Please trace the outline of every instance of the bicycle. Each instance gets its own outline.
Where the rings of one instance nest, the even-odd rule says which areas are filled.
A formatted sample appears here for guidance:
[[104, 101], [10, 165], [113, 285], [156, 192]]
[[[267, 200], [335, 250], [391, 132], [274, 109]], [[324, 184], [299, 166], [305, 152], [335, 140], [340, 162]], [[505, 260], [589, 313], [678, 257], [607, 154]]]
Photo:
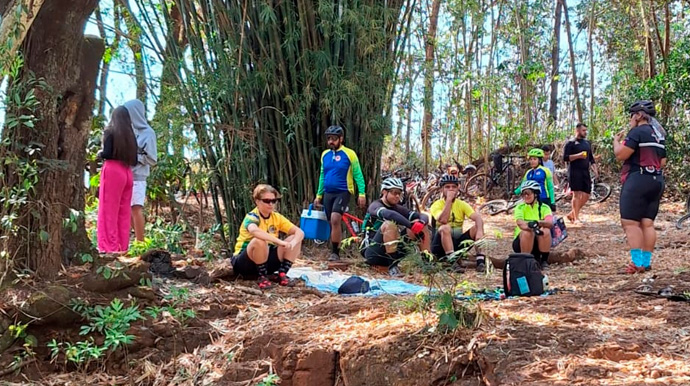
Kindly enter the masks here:
[[489, 201], [480, 206], [477, 210], [481, 213], [485, 213], [493, 216], [503, 212], [509, 214], [512, 209], [524, 201], [518, 196], [514, 196], [509, 200], [501, 199], [497, 199]]
[[[345, 212], [341, 215], [341, 221], [345, 223], [346, 230], [353, 239], [357, 242], [361, 241], [361, 235], [364, 231], [369, 214], [366, 215], [364, 220], [357, 217], [353, 215], [348, 212], [349, 208], [346, 208]], [[314, 239], [314, 244], [320, 245], [324, 243], [329, 240], [320, 240]]]
[[[592, 177], [591, 182], [592, 180], [592, 187], [589, 202], [600, 203], [604, 201], [610, 197], [612, 190], [609, 184], [600, 182], [597, 182], [596, 178]], [[570, 190], [568, 179], [564, 178], [560, 180], [563, 181], [562, 188], [563, 189], [559, 189], [559, 193], [556, 194], [555, 201], [558, 202], [565, 198], [571, 199], [573, 194], [572, 195], [572, 190]]]
[[689, 194], [686, 201], [685, 210], [687, 212], [676, 221], [676, 228], [680, 230], [681, 229], [683, 228], [683, 223], [689, 219], [690, 219], [690, 194]]
[[[500, 197], [510, 197], [515, 189], [516, 168], [513, 164], [513, 160], [517, 158], [523, 158], [518, 156], [509, 156], [505, 157], [501, 154], [493, 154], [492, 159], [494, 165], [491, 169], [489, 173], [477, 173], [468, 180], [464, 190], [466, 194], [469, 198], [487, 197], [491, 197], [490, 193], [493, 193], [494, 188], [501, 187]], [[508, 162], [502, 160], [506, 158]]]

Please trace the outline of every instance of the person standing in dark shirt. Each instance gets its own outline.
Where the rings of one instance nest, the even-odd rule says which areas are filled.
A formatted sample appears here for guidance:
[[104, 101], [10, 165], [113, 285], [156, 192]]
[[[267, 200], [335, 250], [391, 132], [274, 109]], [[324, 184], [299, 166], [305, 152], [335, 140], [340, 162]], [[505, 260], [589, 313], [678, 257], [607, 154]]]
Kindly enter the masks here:
[[656, 111], [653, 103], [647, 99], [632, 104], [628, 111], [630, 115], [630, 130], [622, 141], [623, 131], [614, 136], [614, 153], [617, 159], [624, 162], [621, 174], [621, 180], [623, 185], [620, 197], [620, 210], [621, 222], [630, 250], [631, 261], [624, 272], [632, 274], [650, 269], [652, 255], [657, 237], [654, 225], [654, 220], [658, 212], [660, 202], [665, 186], [662, 170], [666, 163], [665, 135], [663, 129], [652, 124]]
[[598, 175], [598, 171], [595, 162], [590, 142], [586, 140], [588, 127], [583, 123], [578, 123], [576, 127], [576, 137], [565, 144], [563, 160], [569, 164], [569, 168], [568, 177], [570, 188], [573, 191], [572, 210], [566, 217], [572, 222], [576, 222], [581, 221], [579, 217], [580, 211], [589, 199], [591, 191], [591, 187], [590, 165], [596, 178]]

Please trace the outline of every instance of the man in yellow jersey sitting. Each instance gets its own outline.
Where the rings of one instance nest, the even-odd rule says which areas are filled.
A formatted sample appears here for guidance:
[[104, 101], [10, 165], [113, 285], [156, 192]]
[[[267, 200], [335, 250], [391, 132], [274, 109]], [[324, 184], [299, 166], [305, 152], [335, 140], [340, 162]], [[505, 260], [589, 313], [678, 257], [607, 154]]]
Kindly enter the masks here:
[[[459, 180], [455, 175], [446, 174], [441, 177], [439, 184], [442, 188], [442, 198], [434, 202], [429, 210], [432, 217], [432, 224], [436, 229], [436, 233], [432, 240], [431, 251], [434, 255], [442, 259], [456, 251], [464, 248], [464, 242], [468, 240], [475, 241], [481, 239], [484, 235], [483, 221], [479, 213], [475, 212], [469, 204], [458, 198]], [[475, 246], [478, 272], [483, 272], [485, 268], [485, 257], [478, 246]], [[473, 220], [475, 225], [463, 233], [463, 225], [466, 218]], [[464, 271], [459, 264], [455, 264], [454, 269], [458, 272]]]

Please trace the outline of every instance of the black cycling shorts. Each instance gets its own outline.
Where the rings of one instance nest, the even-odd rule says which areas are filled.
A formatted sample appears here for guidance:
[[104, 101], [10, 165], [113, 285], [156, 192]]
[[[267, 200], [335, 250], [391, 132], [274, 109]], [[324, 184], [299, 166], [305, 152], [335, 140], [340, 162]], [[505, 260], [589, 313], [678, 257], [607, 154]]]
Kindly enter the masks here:
[[[469, 230], [463, 233], [461, 228], [455, 227], [451, 227], [451, 235], [453, 242], [453, 246], [454, 252], [464, 247], [463, 242], [467, 240], [472, 240], [470, 235]], [[436, 231], [432, 239], [431, 246], [431, 251], [435, 256], [439, 258], [444, 257], [446, 253], [443, 247], [440, 233]]]
[[540, 252], [539, 249], [538, 240], [536, 234], [534, 234], [534, 238], [532, 251], [528, 252], [524, 252], [520, 250], [520, 238], [519, 236], [514, 238], [512, 245], [513, 251], [516, 253], [531, 253], [534, 257], [538, 257]]
[[397, 250], [390, 254], [386, 253], [383, 239], [383, 235], [380, 229], [379, 229], [370, 242], [369, 246], [362, 251], [367, 264], [371, 265], [388, 267], [397, 265], [406, 255], [404, 243], [403, 240], [397, 244]]
[[[238, 274], [245, 278], [257, 277], [258, 275], [257, 265], [248, 256], [247, 249], [245, 249], [237, 255], [233, 256], [230, 263], [232, 264], [234, 273]], [[266, 263], [268, 274], [272, 274], [279, 270], [281, 263], [278, 256], [278, 250], [277, 246], [269, 245], [269, 252], [268, 259]]]
[[590, 194], [592, 186], [591, 185], [591, 178], [590, 174], [589, 169], [579, 169], [571, 167], [569, 174], [569, 186], [572, 191], [583, 192]]
[[621, 219], [640, 221], [644, 218], [654, 220], [658, 213], [660, 201], [665, 187], [665, 183], [663, 175], [653, 175], [636, 172], [628, 175], [623, 186], [620, 197], [620, 213]]
[[338, 193], [324, 193], [323, 199], [323, 203], [324, 209], [326, 213], [327, 218], [330, 222], [331, 217], [331, 213], [337, 213], [342, 214], [346, 212], [350, 201], [351, 194], [348, 192], [342, 192]]

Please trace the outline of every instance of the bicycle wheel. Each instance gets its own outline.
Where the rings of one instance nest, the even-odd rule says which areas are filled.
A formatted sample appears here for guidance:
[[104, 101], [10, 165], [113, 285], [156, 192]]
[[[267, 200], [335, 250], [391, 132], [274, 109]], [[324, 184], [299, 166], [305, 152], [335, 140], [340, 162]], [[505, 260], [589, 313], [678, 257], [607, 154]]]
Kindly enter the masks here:
[[419, 204], [420, 209], [425, 210], [430, 208], [431, 204], [435, 201], [441, 197], [442, 189], [438, 186], [434, 186], [428, 190], [424, 196]]
[[497, 200], [492, 200], [480, 206], [478, 209], [479, 212], [488, 214], [492, 216], [507, 210], [508, 206], [508, 201], [501, 199], [495, 199]]
[[490, 190], [492, 183], [490, 177], [483, 173], [477, 174], [471, 177], [468, 181], [465, 188], [466, 193], [469, 198], [474, 198], [483, 197], [487, 195]]
[[690, 212], [688, 213], [687, 213], [679, 219], [677, 220], [676, 224], [676, 228], [680, 230], [683, 228], [685, 222], [689, 219], [690, 219]]
[[602, 183], [597, 183], [592, 186], [591, 199], [593, 202], [598, 203], [605, 201], [611, 194], [611, 188], [608, 184]]
[[516, 173], [515, 169], [513, 165], [508, 165], [505, 170], [502, 176], [502, 187], [504, 188], [506, 197], [510, 197], [513, 193], [516, 187], [515, 184]]

